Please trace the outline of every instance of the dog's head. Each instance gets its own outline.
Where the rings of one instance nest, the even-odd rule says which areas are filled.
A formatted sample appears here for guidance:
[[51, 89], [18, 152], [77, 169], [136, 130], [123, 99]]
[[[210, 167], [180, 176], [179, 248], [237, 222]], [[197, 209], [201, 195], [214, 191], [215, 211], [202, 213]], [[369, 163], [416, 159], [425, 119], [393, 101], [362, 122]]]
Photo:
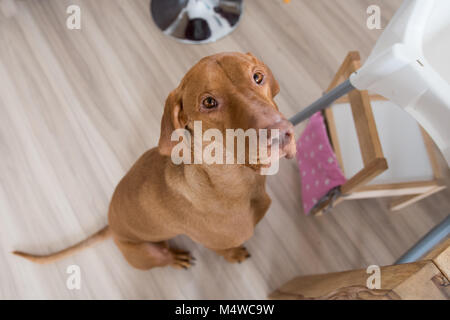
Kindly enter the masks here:
[[279, 86], [270, 69], [251, 54], [233, 53], [221, 53], [204, 58], [197, 63], [185, 76], [178, 87], [167, 98], [161, 125], [161, 134], [158, 147], [161, 154], [170, 155], [173, 147], [179, 142], [171, 140], [172, 132], [177, 129], [186, 129], [192, 133], [194, 126], [194, 121], [201, 121], [203, 132], [209, 129], [218, 129], [225, 137], [227, 129], [254, 129], [258, 132], [262, 129], [268, 129], [268, 145], [272, 144], [274, 139], [270, 135], [273, 129], [278, 129], [279, 135], [276, 139], [281, 156], [292, 158], [295, 154], [295, 143], [292, 124], [280, 113], [276, 104], [273, 99], [279, 93]]

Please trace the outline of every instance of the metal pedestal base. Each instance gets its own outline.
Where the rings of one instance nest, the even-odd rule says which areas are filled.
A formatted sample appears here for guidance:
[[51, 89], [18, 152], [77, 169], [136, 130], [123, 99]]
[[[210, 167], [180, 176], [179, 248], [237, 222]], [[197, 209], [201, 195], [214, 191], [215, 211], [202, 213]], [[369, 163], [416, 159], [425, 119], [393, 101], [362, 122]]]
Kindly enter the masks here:
[[235, 29], [240, 19], [242, 12], [242, 0], [151, 0], [150, 8], [153, 19], [156, 24], [165, 34], [185, 43], [196, 44], [213, 42], [229, 34]]

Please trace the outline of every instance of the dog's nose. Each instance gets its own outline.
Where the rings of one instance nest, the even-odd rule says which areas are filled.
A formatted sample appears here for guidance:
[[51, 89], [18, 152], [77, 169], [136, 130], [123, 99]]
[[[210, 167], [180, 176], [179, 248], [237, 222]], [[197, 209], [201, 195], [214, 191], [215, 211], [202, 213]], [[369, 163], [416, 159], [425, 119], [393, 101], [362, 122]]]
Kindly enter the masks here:
[[[290, 142], [294, 135], [293, 125], [288, 121], [286, 120], [282, 120], [272, 125], [267, 128], [269, 136], [269, 142], [272, 146], [275, 142], [279, 144], [281, 148], [283, 147]], [[273, 135], [272, 130], [278, 130], [279, 135], [275, 136]]]
[[[278, 144], [281, 151], [285, 154], [287, 158], [291, 158], [295, 155], [296, 151], [295, 141], [294, 136], [294, 128], [291, 122], [284, 119], [268, 127], [269, 145], [273, 145]], [[278, 136], [272, 136], [272, 130], [278, 130]]]

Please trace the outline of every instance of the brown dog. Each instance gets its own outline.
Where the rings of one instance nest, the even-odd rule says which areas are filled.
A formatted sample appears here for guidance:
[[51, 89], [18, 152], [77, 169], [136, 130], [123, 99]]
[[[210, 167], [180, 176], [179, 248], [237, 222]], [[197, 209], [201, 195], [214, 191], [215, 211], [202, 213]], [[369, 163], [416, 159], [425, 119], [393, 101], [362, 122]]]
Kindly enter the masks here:
[[139, 269], [148, 269], [159, 266], [190, 267], [192, 258], [189, 253], [169, 247], [167, 240], [183, 233], [195, 241], [213, 250], [230, 262], [241, 262], [250, 256], [242, 244], [252, 236], [254, 228], [268, 210], [271, 201], [265, 190], [265, 177], [259, 174], [260, 164], [203, 164], [174, 164], [171, 158], [172, 149], [177, 142], [171, 141], [171, 134], [176, 129], [186, 129], [191, 133], [194, 121], [201, 121], [203, 131], [214, 127], [225, 134], [226, 129], [279, 129], [279, 148], [282, 156], [292, 157], [296, 152], [292, 126], [278, 110], [273, 98], [279, 91], [279, 87], [269, 68], [250, 54], [232, 53], [223, 53], [204, 58], [189, 71], [175, 90], [167, 98], [161, 125], [161, 133], [158, 148], [153, 148], [142, 155], [118, 185], [111, 200], [109, 212], [109, 225], [89, 238], [69, 248], [47, 256], [39, 256], [18, 252], [14, 253], [37, 263], [48, 263], [64, 257], [111, 236], [129, 263]]

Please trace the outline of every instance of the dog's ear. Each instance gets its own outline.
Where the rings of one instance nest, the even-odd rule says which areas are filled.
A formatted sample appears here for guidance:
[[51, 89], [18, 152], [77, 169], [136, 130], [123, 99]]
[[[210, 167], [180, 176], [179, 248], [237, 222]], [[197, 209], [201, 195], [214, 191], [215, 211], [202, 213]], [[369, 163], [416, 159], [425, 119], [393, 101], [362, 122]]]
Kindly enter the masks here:
[[250, 52], [245, 53], [250, 57], [256, 60], [259, 60]]
[[273, 97], [274, 97], [280, 92], [280, 88], [278, 82], [273, 75], [273, 74], [269, 67], [266, 65], [252, 54], [252, 53], [249, 52], [245, 53], [255, 61], [255, 63], [260, 63], [264, 65], [267, 70], [269, 74], [267, 75], [270, 80], [269, 85], [271, 90], [272, 96]]
[[272, 96], [273, 97], [275, 97], [280, 91], [279, 83], [278, 82], [273, 75], [272, 71], [266, 66], [267, 71], [268, 69], [270, 85]]
[[171, 156], [172, 149], [179, 141], [171, 141], [171, 136], [173, 132], [177, 129], [183, 128], [186, 124], [183, 115], [183, 109], [181, 95], [179, 89], [176, 89], [170, 93], [166, 100], [165, 105], [164, 111], [161, 122], [161, 128], [160, 137], [158, 145], [159, 152], [163, 155]]

